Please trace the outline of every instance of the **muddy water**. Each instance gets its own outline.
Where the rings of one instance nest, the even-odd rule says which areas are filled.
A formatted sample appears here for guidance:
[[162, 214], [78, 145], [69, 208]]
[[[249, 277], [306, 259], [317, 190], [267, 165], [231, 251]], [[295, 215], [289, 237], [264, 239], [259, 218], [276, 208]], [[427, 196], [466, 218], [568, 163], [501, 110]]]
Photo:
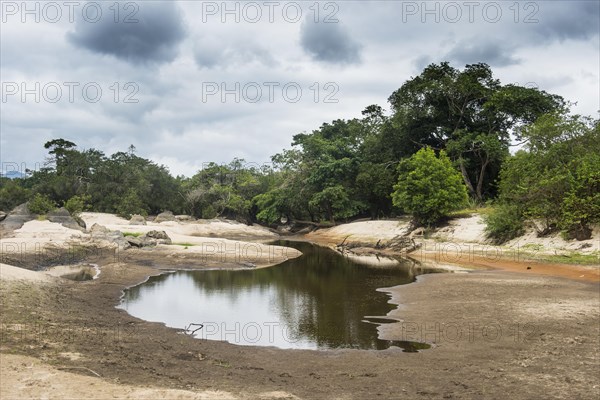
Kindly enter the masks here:
[[395, 306], [388, 303], [389, 295], [376, 289], [411, 283], [418, 274], [433, 272], [421, 268], [409, 261], [372, 260], [368, 263], [351, 260], [333, 251], [309, 243], [284, 241], [275, 243], [296, 248], [304, 255], [271, 268], [236, 270], [179, 271], [150, 278], [147, 282], [127, 290], [120, 306], [132, 315], [145, 320], [162, 322], [171, 327], [187, 329], [187, 333], [203, 339], [222, 340], [241, 345], [275, 346], [281, 348], [310, 349], [353, 348], [364, 349], [384, 349], [394, 345], [406, 351], [414, 351], [430, 347], [423, 343], [379, 340], [377, 332], [378, 324], [394, 322], [383, 318]]

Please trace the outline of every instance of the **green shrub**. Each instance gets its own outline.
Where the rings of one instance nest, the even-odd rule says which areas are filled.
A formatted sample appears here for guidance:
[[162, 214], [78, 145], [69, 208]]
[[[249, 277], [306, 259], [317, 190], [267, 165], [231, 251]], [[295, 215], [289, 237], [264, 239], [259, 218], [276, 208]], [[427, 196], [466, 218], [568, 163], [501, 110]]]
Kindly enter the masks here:
[[56, 204], [52, 200], [46, 196], [39, 193], [36, 193], [33, 197], [28, 203], [28, 207], [31, 213], [41, 215], [47, 214], [48, 212], [53, 210], [56, 208]]
[[87, 205], [91, 199], [91, 196], [87, 195], [76, 195], [67, 200], [64, 204], [64, 208], [68, 210], [71, 215], [75, 216], [87, 209]]
[[494, 210], [487, 215], [484, 216], [484, 221], [486, 225], [485, 230], [487, 238], [492, 240], [497, 244], [501, 244], [519, 236], [524, 233], [523, 215], [522, 214], [517, 207], [505, 204], [502, 204], [497, 206]]
[[444, 151], [437, 156], [432, 148], [423, 148], [409, 158], [401, 161], [398, 168], [399, 175], [398, 182], [394, 187], [395, 191], [392, 194], [393, 205], [412, 215], [419, 224], [432, 224], [446, 216], [452, 211], [462, 208], [467, 204], [468, 198], [467, 191], [460, 173], [454, 167]]
[[126, 219], [130, 219], [133, 214], [138, 214], [143, 216], [147, 216], [147, 210], [145, 205], [138, 194], [131, 189], [120, 201], [117, 207], [117, 212], [118, 216]]

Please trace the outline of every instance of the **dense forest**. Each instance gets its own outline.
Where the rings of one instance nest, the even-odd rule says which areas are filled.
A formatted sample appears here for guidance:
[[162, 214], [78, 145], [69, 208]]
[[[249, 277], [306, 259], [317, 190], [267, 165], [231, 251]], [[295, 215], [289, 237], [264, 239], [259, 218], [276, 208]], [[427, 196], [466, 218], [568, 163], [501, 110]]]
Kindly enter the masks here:
[[410, 213], [417, 224], [434, 225], [453, 210], [486, 205], [493, 210], [487, 216], [488, 235], [501, 243], [522, 232], [524, 220], [532, 220], [541, 235], [561, 230], [569, 237], [584, 238], [589, 236], [591, 224], [600, 222], [600, 120], [571, 114], [568, 103], [562, 97], [534, 88], [501, 83], [486, 64], [467, 65], [462, 71], [444, 63], [427, 66], [421, 74], [408, 80], [389, 97], [390, 113], [378, 105], [367, 105], [359, 119], [331, 121], [311, 132], [294, 135], [290, 148], [272, 156], [272, 164], [261, 166], [251, 165], [238, 158], [225, 165], [213, 163], [206, 165], [192, 177], [172, 176], [167, 168], [136, 155], [134, 147], [108, 156], [98, 149], [80, 149], [71, 140], [55, 139], [44, 144], [49, 153], [44, 167], [19, 179], [0, 178], [0, 209], [7, 211], [28, 200], [31, 210], [40, 213], [62, 205], [74, 213], [83, 210], [114, 213], [124, 216], [156, 214], [166, 210], [202, 218], [226, 217], [246, 222], [277, 224], [282, 220], [335, 223], [361, 217], [382, 218]]

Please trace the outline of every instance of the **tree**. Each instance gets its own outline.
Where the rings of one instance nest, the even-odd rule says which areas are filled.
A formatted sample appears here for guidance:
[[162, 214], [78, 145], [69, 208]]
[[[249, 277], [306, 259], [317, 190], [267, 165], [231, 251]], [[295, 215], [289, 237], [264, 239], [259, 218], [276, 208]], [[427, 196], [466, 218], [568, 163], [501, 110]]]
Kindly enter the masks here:
[[466, 189], [462, 181], [461, 175], [455, 169], [444, 151], [440, 151], [439, 157], [435, 154], [434, 150], [428, 147], [420, 150], [408, 159], [402, 160], [398, 167], [399, 173], [398, 183], [394, 186], [395, 190], [392, 194], [393, 204], [408, 213], [411, 213], [418, 224], [431, 224], [437, 222], [451, 211], [463, 207], [466, 203], [468, 198]]
[[589, 238], [591, 233], [590, 224], [600, 221], [600, 123], [584, 117], [562, 113], [553, 113], [542, 116], [535, 123], [523, 128], [521, 135], [526, 143], [525, 148], [509, 158], [504, 165], [500, 174], [500, 201], [518, 209], [523, 217], [530, 220], [536, 225], [538, 234], [544, 235], [559, 229], [565, 232], [568, 236], [582, 239]]
[[458, 166], [471, 196], [479, 201], [495, 194], [495, 184], [502, 161], [508, 155], [511, 133], [520, 139], [520, 128], [533, 122], [541, 115], [565, 108], [565, 101], [560, 97], [532, 88], [527, 88], [516, 85], [502, 85], [495, 79], [489, 66], [483, 63], [468, 65], [461, 72], [445, 62], [438, 65], [432, 63], [418, 76], [409, 80], [390, 96], [389, 100], [394, 110], [392, 120], [394, 129], [388, 134], [390, 146], [394, 148], [397, 157], [409, 156], [423, 146], [430, 146], [436, 149], [445, 149]]

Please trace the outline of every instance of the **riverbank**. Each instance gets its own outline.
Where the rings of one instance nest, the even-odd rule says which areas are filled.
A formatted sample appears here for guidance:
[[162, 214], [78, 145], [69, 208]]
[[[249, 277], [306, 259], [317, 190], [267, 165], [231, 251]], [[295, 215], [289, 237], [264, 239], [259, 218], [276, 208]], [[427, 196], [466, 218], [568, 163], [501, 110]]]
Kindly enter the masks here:
[[401, 321], [379, 327], [382, 338], [430, 342], [434, 348], [418, 353], [403, 353], [397, 348], [380, 351], [341, 350], [325, 351], [290, 350], [262, 347], [242, 347], [223, 342], [194, 339], [162, 324], [139, 320], [116, 308], [123, 289], [167, 270], [194, 266], [198, 268], [241, 268], [232, 263], [216, 259], [198, 264], [198, 260], [169, 257], [164, 253], [153, 256], [152, 250], [134, 249], [122, 252], [118, 260], [97, 253], [95, 260], [102, 272], [96, 280], [77, 282], [56, 278], [42, 282], [23, 277], [11, 280], [0, 277], [2, 384], [2, 397], [62, 397], [61, 393], [76, 393], [78, 397], [94, 397], [101, 393], [119, 398], [166, 396], [186, 398], [218, 398], [306, 399], [423, 398], [537, 398], [597, 398], [600, 392], [596, 377], [600, 369], [598, 335], [600, 299], [600, 284], [500, 270], [479, 270], [458, 274], [439, 274], [420, 276], [416, 283], [387, 289], [393, 302], [401, 305], [388, 315]]
[[545, 237], [539, 237], [531, 230], [501, 246], [492, 245], [485, 239], [484, 224], [479, 214], [469, 217], [452, 219], [446, 226], [438, 228], [430, 232], [408, 235], [417, 245], [417, 249], [409, 253], [398, 251], [385, 247], [386, 243], [393, 241], [396, 237], [408, 234], [409, 219], [373, 221], [363, 221], [340, 225], [332, 228], [318, 230], [305, 235], [305, 239], [335, 249], [343, 243], [346, 254], [374, 254], [409, 257], [422, 263], [432, 263], [480, 269], [497, 269], [533, 275], [553, 276], [598, 283], [600, 279], [600, 229], [595, 227], [592, 238], [586, 241], [564, 240], [559, 233]]

